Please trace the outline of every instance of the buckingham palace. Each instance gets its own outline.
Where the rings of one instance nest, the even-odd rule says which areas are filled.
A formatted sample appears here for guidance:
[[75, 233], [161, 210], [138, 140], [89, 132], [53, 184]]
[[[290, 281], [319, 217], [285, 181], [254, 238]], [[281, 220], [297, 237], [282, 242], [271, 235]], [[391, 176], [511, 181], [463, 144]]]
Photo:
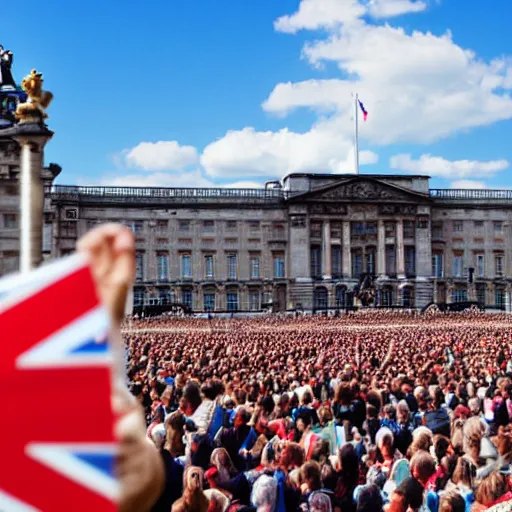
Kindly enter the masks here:
[[[195, 311], [237, 312], [260, 311], [271, 306], [274, 311], [334, 309], [359, 304], [353, 293], [363, 275], [371, 275], [376, 292], [373, 305], [383, 307], [395, 306], [421, 308], [432, 302], [443, 303], [474, 301], [491, 308], [508, 309], [512, 290], [512, 191], [488, 190], [430, 189], [428, 176], [378, 174], [290, 174], [259, 189], [96, 187], [53, 185], [61, 169], [51, 165], [41, 170], [45, 191], [43, 234], [43, 254], [45, 259], [67, 255], [74, 250], [77, 239], [88, 230], [103, 222], [121, 222], [132, 230], [136, 240], [136, 279], [133, 295], [133, 305], [181, 303]], [[19, 258], [18, 160], [15, 147], [6, 141], [0, 150], [0, 274], [17, 270]]]

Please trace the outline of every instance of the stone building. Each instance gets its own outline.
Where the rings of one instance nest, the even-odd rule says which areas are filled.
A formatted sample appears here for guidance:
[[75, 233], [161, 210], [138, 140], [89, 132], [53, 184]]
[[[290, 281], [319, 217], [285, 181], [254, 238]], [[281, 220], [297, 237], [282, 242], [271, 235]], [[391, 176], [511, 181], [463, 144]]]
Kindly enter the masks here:
[[[427, 176], [371, 175], [290, 174], [278, 182], [270, 182], [265, 189], [194, 189], [60, 186], [51, 184], [61, 168], [51, 165], [41, 170], [46, 189], [43, 247], [45, 257], [59, 257], [72, 252], [79, 237], [97, 224], [109, 221], [120, 222], [130, 227], [135, 234], [137, 250], [137, 273], [133, 296], [135, 305], [177, 302], [189, 305], [196, 311], [259, 311], [271, 305], [276, 310], [342, 308], [353, 300], [352, 292], [362, 273], [374, 274], [377, 290], [376, 305], [422, 307], [433, 301], [446, 302], [476, 300], [489, 306], [503, 308], [510, 303], [512, 276], [512, 191], [466, 190], [432, 190]], [[0, 145], [0, 274], [14, 270], [18, 263], [18, 154], [15, 144], [4, 140]]]

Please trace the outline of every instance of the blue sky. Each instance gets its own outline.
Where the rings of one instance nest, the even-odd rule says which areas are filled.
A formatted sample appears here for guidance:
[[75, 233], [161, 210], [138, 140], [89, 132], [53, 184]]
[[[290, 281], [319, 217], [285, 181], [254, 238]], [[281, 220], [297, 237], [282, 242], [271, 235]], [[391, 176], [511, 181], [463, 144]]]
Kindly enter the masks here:
[[47, 0], [43, 10], [36, 0], [23, 1], [23, 13], [12, 1], [3, 6], [1, 44], [15, 52], [14, 72], [18, 82], [33, 66], [45, 74], [45, 86], [56, 95], [50, 110], [49, 126], [57, 133], [46, 149], [46, 162], [57, 162], [64, 168], [58, 183], [170, 186], [258, 185], [291, 172], [353, 172], [351, 92], [358, 91], [370, 115], [360, 128], [361, 173], [424, 173], [433, 176], [432, 187], [510, 187], [512, 116], [512, 39], [509, 34], [512, 3], [508, 0], [493, 0], [491, 8], [480, 0], [383, 0], [159, 0], [144, 3], [139, 0], [74, 2]]

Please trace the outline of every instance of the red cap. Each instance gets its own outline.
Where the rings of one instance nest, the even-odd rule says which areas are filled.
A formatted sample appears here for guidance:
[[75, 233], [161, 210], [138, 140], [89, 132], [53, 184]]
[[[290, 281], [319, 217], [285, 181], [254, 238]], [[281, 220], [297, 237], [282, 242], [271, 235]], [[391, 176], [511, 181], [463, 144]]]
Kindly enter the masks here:
[[469, 409], [463, 405], [461, 404], [457, 406], [454, 411], [454, 414], [456, 418], [464, 417], [468, 417], [470, 413]]

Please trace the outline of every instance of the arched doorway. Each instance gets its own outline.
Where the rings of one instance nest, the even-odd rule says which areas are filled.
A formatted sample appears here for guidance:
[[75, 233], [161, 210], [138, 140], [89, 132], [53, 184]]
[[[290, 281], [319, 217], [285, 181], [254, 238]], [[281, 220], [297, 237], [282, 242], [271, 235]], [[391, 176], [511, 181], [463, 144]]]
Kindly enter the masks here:
[[314, 290], [314, 309], [317, 310], [327, 309], [328, 305], [328, 292], [326, 288], [324, 287], [319, 287]]

